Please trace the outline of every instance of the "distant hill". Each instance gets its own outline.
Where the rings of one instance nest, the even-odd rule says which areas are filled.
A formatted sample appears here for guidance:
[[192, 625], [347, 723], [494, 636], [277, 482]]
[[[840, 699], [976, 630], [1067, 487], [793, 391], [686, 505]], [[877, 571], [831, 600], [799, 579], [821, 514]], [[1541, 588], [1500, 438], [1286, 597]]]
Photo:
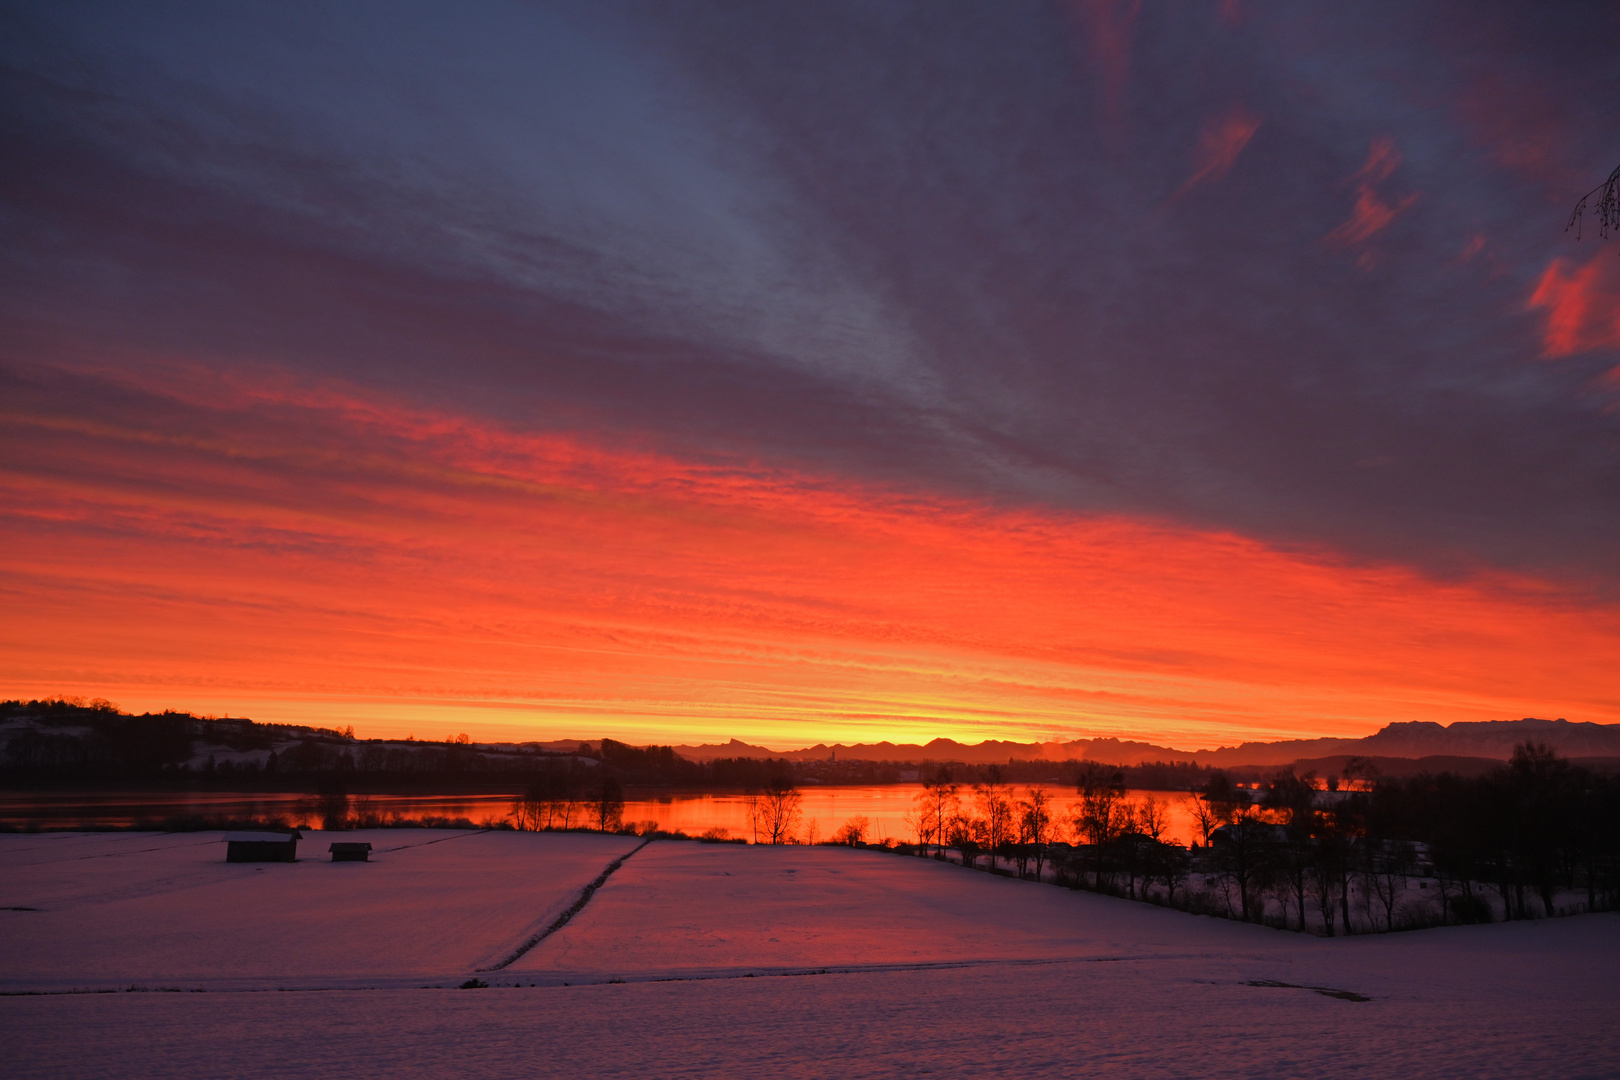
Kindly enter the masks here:
[[1126, 766], [1156, 761], [1189, 761], [1217, 767], [1259, 767], [1288, 765], [1307, 759], [1362, 757], [1413, 759], [1436, 757], [1507, 760], [1515, 745], [1529, 741], [1544, 743], [1563, 756], [1575, 758], [1620, 757], [1620, 725], [1529, 718], [1507, 721], [1459, 722], [1448, 725], [1420, 721], [1389, 724], [1373, 735], [1355, 739], [1327, 738], [1244, 743], [1234, 747], [1189, 751], [1145, 742], [1107, 738], [1035, 743], [988, 740], [974, 745], [941, 738], [922, 744], [822, 744], [793, 751], [774, 751], [734, 739], [727, 743], [675, 747], [675, 752], [695, 762], [726, 758], [784, 758], [797, 761], [837, 759], [893, 762], [952, 761], [974, 764], [1004, 763], [1010, 760], [1090, 760]]

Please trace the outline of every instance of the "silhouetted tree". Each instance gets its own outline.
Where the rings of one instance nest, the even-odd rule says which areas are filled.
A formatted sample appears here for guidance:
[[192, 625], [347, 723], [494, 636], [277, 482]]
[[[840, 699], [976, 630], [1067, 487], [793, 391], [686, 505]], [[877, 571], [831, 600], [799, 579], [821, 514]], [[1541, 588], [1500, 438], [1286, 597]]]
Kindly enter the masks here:
[[605, 832], [616, 831], [622, 826], [624, 803], [622, 784], [612, 773], [604, 773], [595, 789], [591, 802], [591, 812], [599, 831]]
[[1555, 914], [1554, 894], [1561, 855], [1569, 848], [1574, 773], [1568, 762], [1540, 743], [1527, 743], [1517, 746], [1506, 768], [1498, 771], [1513, 808], [1512, 855], [1518, 886], [1518, 904], [1523, 918], [1525, 906], [1522, 889], [1527, 883], [1537, 892], [1547, 917]]
[[1125, 788], [1122, 771], [1087, 762], [1081, 769], [1077, 778], [1078, 801], [1070, 806], [1071, 823], [1077, 843], [1082, 846], [1080, 857], [1082, 871], [1089, 867], [1094, 887], [1101, 888], [1104, 875], [1107, 871], [1107, 845], [1130, 827], [1129, 812], [1125, 804]]
[[986, 782], [974, 786], [974, 800], [979, 820], [983, 822], [983, 839], [991, 859], [991, 870], [996, 869], [996, 857], [1004, 851], [1014, 835], [1013, 806], [1007, 786], [1000, 781], [1000, 769], [991, 765]]
[[1299, 929], [1303, 931], [1306, 925], [1306, 903], [1317, 850], [1316, 796], [1313, 773], [1298, 778], [1290, 771], [1271, 781], [1263, 800], [1263, 806], [1281, 818], [1286, 837], [1285, 845], [1276, 853], [1275, 868], [1278, 880], [1296, 909]]
[[1566, 231], [1573, 228], [1579, 237], [1585, 214], [1590, 207], [1599, 222], [1600, 237], [1606, 238], [1611, 230], [1620, 232], [1620, 167], [1617, 167], [1604, 182], [1585, 195], [1577, 202], [1566, 225]]
[[350, 801], [346, 784], [340, 775], [324, 778], [317, 786], [322, 831], [342, 830], [346, 828], [349, 819]]
[[933, 779], [924, 782], [922, 792], [916, 797], [920, 842], [928, 842], [921, 834], [924, 828], [937, 847], [936, 856], [942, 857], [949, 823], [957, 813], [959, 797], [957, 784], [952, 783], [949, 771], [942, 767]]
[[802, 795], [787, 776], [779, 774], [771, 779], [760, 792], [758, 833], [763, 835], [768, 843], [777, 845], [789, 842], [801, 817]]
[[986, 842], [986, 833], [984, 820], [973, 813], [972, 805], [958, 802], [955, 811], [945, 824], [945, 841], [958, 851], [963, 866], [971, 869], [976, 867], [978, 854], [983, 850]]
[[857, 816], [849, 819], [836, 833], [834, 838], [837, 843], [852, 846], [863, 843], [871, 826], [870, 819], [864, 816]]
[[[1035, 875], [1037, 879], [1041, 877], [1051, 830], [1052, 818], [1049, 794], [1043, 789], [1036, 787], [1026, 788], [1025, 797], [1019, 801], [1016, 807], [1018, 834], [1020, 846], [1035, 863]], [[1024, 864], [1020, 863], [1020, 875], [1024, 873]]]

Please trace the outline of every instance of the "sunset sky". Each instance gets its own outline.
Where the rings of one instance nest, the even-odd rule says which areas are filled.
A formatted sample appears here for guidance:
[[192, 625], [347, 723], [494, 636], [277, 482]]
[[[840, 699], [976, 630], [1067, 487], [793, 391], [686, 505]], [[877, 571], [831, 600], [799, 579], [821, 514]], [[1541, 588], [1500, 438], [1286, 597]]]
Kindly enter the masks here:
[[361, 736], [813, 742], [1122, 736], [1193, 749], [1250, 739], [1368, 734], [1391, 721], [1553, 718], [1620, 723], [1620, 240], [1563, 230], [1573, 204], [1620, 163], [1620, 16], [1614, 4], [1077, 2], [1062, 4], [0, 4], [0, 696], [102, 695], [123, 705], [354, 727]]

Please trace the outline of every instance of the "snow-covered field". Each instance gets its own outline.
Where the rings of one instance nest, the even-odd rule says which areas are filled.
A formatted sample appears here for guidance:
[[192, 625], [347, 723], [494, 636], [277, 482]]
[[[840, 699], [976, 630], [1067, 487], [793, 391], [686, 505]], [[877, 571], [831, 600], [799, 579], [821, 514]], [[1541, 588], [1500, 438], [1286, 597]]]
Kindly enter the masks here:
[[[415, 830], [332, 833], [306, 832], [295, 864], [226, 863], [221, 833], [0, 835], [0, 908], [31, 907], [36, 911], [0, 910], [0, 990], [94, 988], [158, 985], [226, 989], [406, 985], [445, 979], [500, 961], [516, 944], [547, 926], [610, 861], [640, 844], [637, 838], [581, 833], [550, 834]], [[371, 863], [330, 863], [326, 849], [333, 838], [373, 843]]]
[[[342, 835], [376, 845], [372, 864], [326, 863], [326, 836], [308, 835], [299, 864], [225, 864], [218, 834], [0, 835], [0, 987], [10, 991], [112, 990], [116, 992], [0, 997], [6, 1076], [1070, 1076], [1620, 1076], [1620, 915], [1319, 940], [865, 850], [654, 843], [632, 853], [571, 921], [505, 968], [488, 970], [554, 921], [605, 868], [641, 843], [621, 836], [403, 831]], [[454, 989], [475, 976], [489, 989]]]

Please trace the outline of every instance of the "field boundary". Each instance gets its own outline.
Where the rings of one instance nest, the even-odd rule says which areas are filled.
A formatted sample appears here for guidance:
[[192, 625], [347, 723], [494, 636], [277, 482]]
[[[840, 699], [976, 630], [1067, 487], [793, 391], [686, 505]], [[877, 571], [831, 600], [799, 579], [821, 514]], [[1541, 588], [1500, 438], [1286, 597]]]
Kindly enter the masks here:
[[475, 969], [480, 973], [504, 970], [548, 937], [562, 928], [589, 903], [594, 894], [623, 863], [653, 841], [656, 837], [648, 837], [630, 851], [610, 862], [600, 874], [583, 888], [578, 899], [546, 928], [526, 940], [499, 962], [491, 966]]

